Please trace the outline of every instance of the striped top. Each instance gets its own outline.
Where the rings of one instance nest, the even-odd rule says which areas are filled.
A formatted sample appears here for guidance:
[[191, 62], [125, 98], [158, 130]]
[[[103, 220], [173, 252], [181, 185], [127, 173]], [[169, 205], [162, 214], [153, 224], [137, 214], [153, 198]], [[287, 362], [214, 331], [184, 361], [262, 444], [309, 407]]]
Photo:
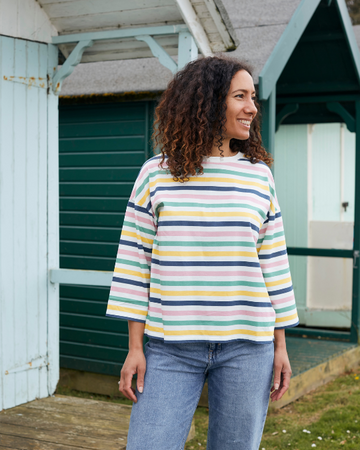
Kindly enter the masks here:
[[145, 335], [171, 342], [205, 341], [218, 342], [245, 340], [260, 343], [273, 342], [274, 328], [296, 327], [298, 320], [285, 242], [282, 218], [276, 195], [272, 173], [264, 161], [253, 164], [241, 153], [228, 157], [208, 157], [203, 160], [204, 173], [190, 178], [186, 183], [176, 182], [168, 170], [159, 168], [160, 155], [149, 159], [142, 167], [135, 183], [126, 211], [111, 287], [106, 316], [145, 322]]

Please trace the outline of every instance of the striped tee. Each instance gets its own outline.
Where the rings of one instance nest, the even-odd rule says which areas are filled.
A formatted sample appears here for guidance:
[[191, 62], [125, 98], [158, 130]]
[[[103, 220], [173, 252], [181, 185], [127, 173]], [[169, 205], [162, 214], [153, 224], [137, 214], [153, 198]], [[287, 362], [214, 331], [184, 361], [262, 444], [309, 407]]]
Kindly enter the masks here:
[[285, 241], [282, 218], [276, 195], [272, 173], [264, 161], [253, 164], [241, 153], [228, 157], [205, 157], [203, 163], [204, 173], [193, 177], [183, 183], [175, 182], [167, 167], [159, 168], [160, 155], [149, 159], [142, 167], [136, 181], [126, 210], [111, 287], [106, 316], [145, 322], [145, 335], [169, 342], [189, 342], [193, 341], [224, 342], [235, 340], [269, 343], [273, 341], [274, 329], [296, 326], [298, 321]]

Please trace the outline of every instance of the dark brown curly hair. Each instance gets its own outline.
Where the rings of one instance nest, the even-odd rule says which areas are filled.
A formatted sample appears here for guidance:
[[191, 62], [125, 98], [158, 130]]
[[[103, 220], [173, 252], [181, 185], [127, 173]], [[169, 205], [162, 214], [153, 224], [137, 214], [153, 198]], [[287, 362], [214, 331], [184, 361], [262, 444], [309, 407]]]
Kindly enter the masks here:
[[[153, 138], [154, 148], [158, 147], [163, 155], [160, 164], [161, 168], [167, 156], [167, 165], [175, 181], [185, 182], [190, 176], [203, 173], [202, 161], [204, 156], [210, 156], [214, 140], [222, 155], [222, 146], [226, 129], [226, 99], [233, 76], [240, 70], [245, 70], [252, 76], [250, 67], [245, 63], [232, 58], [222, 57], [206, 57], [189, 63], [186, 67], [177, 73], [164, 92], [155, 111], [155, 117]], [[241, 151], [253, 164], [263, 160], [268, 166], [272, 166], [273, 158], [262, 146], [258, 113], [252, 121], [249, 140], [230, 139], [230, 148], [234, 153]], [[259, 112], [259, 105], [255, 102], [256, 106]]]

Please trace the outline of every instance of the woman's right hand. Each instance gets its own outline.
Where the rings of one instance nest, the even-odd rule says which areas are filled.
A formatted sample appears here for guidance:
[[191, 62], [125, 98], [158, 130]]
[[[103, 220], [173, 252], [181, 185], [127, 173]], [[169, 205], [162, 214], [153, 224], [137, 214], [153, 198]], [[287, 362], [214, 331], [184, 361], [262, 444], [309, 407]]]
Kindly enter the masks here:
[[127, 356], [121, 371], [121, 375], [119, 387], [119, 391], [127, 398], [135, 402], [136, 404], [137, 400], [134, 389], [132, 387], [132, 379], [135, 374], [137, 374], [137, 388], [140, 393], [144, 392], [143, 391], [144, 385], [144, 379], [146, 368], [146, 361], [144, 353], [142, 348], [138, 349], [130, 350]]

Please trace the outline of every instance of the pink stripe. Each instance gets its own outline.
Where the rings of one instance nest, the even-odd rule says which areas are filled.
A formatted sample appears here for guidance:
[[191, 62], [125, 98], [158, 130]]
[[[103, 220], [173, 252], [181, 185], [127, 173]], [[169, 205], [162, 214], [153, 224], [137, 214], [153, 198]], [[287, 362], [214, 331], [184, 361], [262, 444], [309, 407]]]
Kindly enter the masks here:
[[[197, 194], [196, 196], [196, 200], [209, 200], [214, 201], [229, 202], [234, 201], [234, 197], [227, 195], [219, 195], [209, 194], [205, 195], [205, 194], [201, 195]], [[182, 200], [187, 199], [194, 199], [194, 194], [179, 194], [167, 193], [162, 191], [161, 193], [157, 193], [154, 197], [155, 199], [161, 195], [161, 199], [165, 198]], [[243, 195], [241, 200], [247, 201], [245, 200], [253, 201], [253, 197], [247, 195]], [[265, 207], [268, 207], [268, 203], [258, 198], [257, 202]]]
[[[294, 303], [294, 297], [295, 296], [291, 295], [285, 298], [280, 299], [272, 300], [272, 304], [275, 305], [280, 305], [292, 301], [290, 302]], [[295, 303], [294, 305], [294, 310], [295, 308]]]
[[[127, 289], [122, 287], [112, 286], [111, 288], [111, 292], [122, 292], [120, 293], [125, 294], [133, 295], [135, 296], [148, 298], [148, 292], [136, 291], [129, 289]], [[131, 303], [131, 298], [130, 301]]]
[[263, 277], [257, 273], [253, 272], [233, 272], [229, 271], [223, 272], [197, 271], [187, 272], [180, 270], [176, 271], [172, 271], [160, 270], [154, 267], [153, 266], [152, 271], [153, 274], [157, 274], [163, 276], [180, 276], [187, 277], [202, 276], [200, 277], [207, 276], [212, 277], [212, 279], [217, 278], [224, 278], [238, 276], [245, 276], [253, 278], [257, 278], [262, 281]]
[[282, 265], [288, 264], [287, 263], [287, 259], [288, 258], [284, 257], [282, 259], [275, 262], [269, 263], [260, 262], [262, 268], [264, 269], [271, 268], [275, 267], [276, 268]]
[[[138, 221], [145, 224], [149, 225], [152, 227], [154, 227], [154, 223], [151, 220], [138, 215], [137, 217], [137, 221]], [[135, 214], [132, 212], [128, 211], [126, 214], [125, 220], [127, 220], [129, 218], [135, 219]]]
[[165, 316], [229, 316], [240, 315], [258, 317], [269, 317], [273, 318], [275, 315], [274, 311], [262, 312], [255, 312], [239, 310], [227, 311], [204, 311], [200, 310], [180, 311], [169, 311], [154, 307], [150, 303], [149, 310], [150, 312], [159, 313]]
[[[221, 232], [213, 232], [205, 230], [201, 231], [195, 231], [191, 230], [187, 231], [172, 231], [166, 230], [159, 228], [157, 235], [160, 236], [185, 236], [210, 237], [221, 238]], [[248, 237], [253, 238], [251, 230], [247, 231], [226, 231], [226, 236], [237, 237]]]
[[[236, 161], [238, 165], [241, 169], [248, 170], [249, 170], [249, 162], [237, 161]], [[265, 168], [264, 169], [261, 165], [257, 165], [255, 174], [256, 173], [261, 172], [267, 175], [269, 171]], [[233, 162], [227, 163], [224, 160], [221, 164], [222, 169], [225, 166], [232, 169], [234, 169]], [[205, 166], [215, 164], [218, 168], [218, 163], [215, 163], [211, 161], [204, 161], [203, 164]], [[254, 173], [252, 170], [248, 172], [250, 175]]]
[[117, 255], [120, 256], [126, 255], [129, 256], [136, 258], [138, 258], [138, 253], [133, 251], [125, 250], [121, 244], [118, 249], [118, 251]]
[[150, 264], [151, 260], [151, 256], [149, 256], [145, 255], [145, 258], [141, 258], [141, 254], [140, 256], [138, 253], [126, 250], [123, 249], [123, 246], [119, 246], [119, 250], [118, 251], [117, 256], [121, 258], [122, 257], [125, 255], [129, 256], [136, 259], [136, 261], [139, 257], [139, 261], [142, 263], [147, 262], [145, 263]]

